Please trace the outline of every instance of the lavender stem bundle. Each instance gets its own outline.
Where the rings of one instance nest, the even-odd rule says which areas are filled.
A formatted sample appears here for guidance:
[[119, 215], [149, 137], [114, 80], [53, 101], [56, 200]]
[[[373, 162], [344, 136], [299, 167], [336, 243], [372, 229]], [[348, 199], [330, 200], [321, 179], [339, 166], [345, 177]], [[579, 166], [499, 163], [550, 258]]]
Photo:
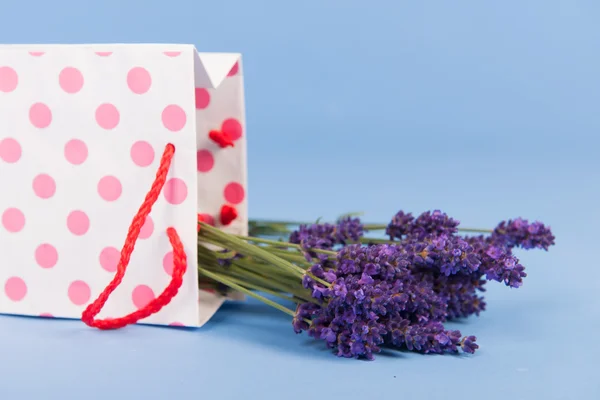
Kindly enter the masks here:
[[[342, 217], [335, 223], [300, 224], [296, 230], [289, 230], [293, 223], [251, 221], [249, 237], [230, 235], [202, 222], [200, 227], [198, 263], [202, 286], [212, 283], [218, 288], [228, 288], [245, 293], [291, 316], [295, 333], [306, 331], [310, 336], [321, 340], [339, 356], [372, 359], [384, 346], [426, 353], [473, 353], [478, 347], [475, 336], [462, 336], [459, 331], [445, 330], [443, 322], [478, 314], [485, 309], [485, 301], [480, 295], [487, 281], [497, 281], [514, 288], [520, 287], [526, 274], [517, 257], [512, 252], [514, 248], [547, 250], [555, 241], [550, 229], [538, 222], [531, 223], [521, 218], [500, 223], [494, 230], [460, 229], [480, 235], [470, 236], [459, 234], [459, 222], [438, 211], [424, 213], [416, 217], [399, 211], [388, 224], [362, 224], [359, 218], [350, 216]], [[367, 238], [364, 233], [374, 230], [384, 230], [389, 239]], [[289, 234], [288, 241], [269, 238]], [[274, 302], [260, 293], [279, 298], [282, 302]]]

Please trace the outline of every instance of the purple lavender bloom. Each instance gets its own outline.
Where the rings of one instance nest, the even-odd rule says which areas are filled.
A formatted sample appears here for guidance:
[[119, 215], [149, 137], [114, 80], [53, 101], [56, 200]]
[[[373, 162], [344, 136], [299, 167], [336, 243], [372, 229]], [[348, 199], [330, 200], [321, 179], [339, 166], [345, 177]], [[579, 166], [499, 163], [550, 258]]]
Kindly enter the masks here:
[[364, 234], [365, 230], [360, 218], [344, 217], [338, 220], [336, 224], [336, 242], [343, 245], [346, 245], [348, 241], [353, 242], [358, 242]]
[[447, 277], [443, 275], [439, 275], [436, 277], [431, 277], [436, 292], [447, 306], [446, 311], [446, 320], [450, 320], [468, 317], [472, 315], [478, 315], [485, 310], [486, 304], [483, 297], [479, 296], [477, 293], [485, 291], [485, 280], [480, 279], [480, 273], [476, 273], [471, 275], [459, 274]]
[[305, 249], [320, 249], [331, 250], [337, 245], [344, 245], [354, 242], [358, 242], [364, 234], [364, 228], [359, 218], [344, 217], [335, 224], [323, 224], [301, 225], [298, 230], [292, 232], [289, 239], [290, 243], [299, 244]]
[[470, 354], [473, 354], [479, 347], [475, 342], [477, 337], [473, 336], [467, 336], [469, 337], [465, 337], [460, 341], [460, 345], [463, 351]]
[[447, 314], [447, 304], [444, 300], [444, 298], [434, 291], [432, 282], [425, 280], [420, 280], [415, 278], [408, 293], [406, 293], [407, 299], [405, 312], [400, 313], [404, 319], [409, 320], [414, 323], [425, 323], [431, 321], [445, 321]]
[[470, 351], [474, 351], [477, 347], [475, 343], [475, 337], [471, 336], [462, 340], [460, 331], [452, 330], [445, 330], [441, 322], [431, 322], [424, 324], [416, 324], [412, 325], [407, 321], [395, 321], [390, 327], [392, 345], [399, 347], [404, 347], [410, 350], [428, 354], [457, 353], [460, 346], [464, 351], [465, 347]]
[[519, 262], [518, 258], [513, 255], [509, 247], [503, 247], [497, 243], [494, 238], [486, 238], [482, 236], [472, 237], [467, 239], [481, 258], [481, 265], [478, 271], [489, 280], [504, 282], [508, 287], [517, 288], [522, 286], [523, 280], [527, 275], [524, 271], [525, 269]]
[[411, 235], [421, 237], [432, 235], [436, 236], [441, 235], [451, 236], [457, 232], [457, 227], [460, 223], [460, 222], [451, 218], [446, 214], [437, 209], [432, 212], [427, 211], [423, 213], [414, 221], [413, 228], [410, 233]]
[[[410, 336], [403, 343], [416, 350], [430, 352], [444, 352], [457, 348], [461, 335], [439, 329], [435, 323], [444, 319], [446, 314], [446, 305], [443, 300], [433, 289], [431, 282], [417, 280], [410, 272], [406, 253], [401, 246], [385, 244], [366, 247], [359, 245], [350, 245], [340, 249], [331, 272], [337, 274], [330, 288], [324, 287], [308, 278], [304, 279], [306, 286], [311, 288], [313, 297], [323, 301], [322, 305], [310, 309], [311, 324], [308, 328], [300, 316], [306, 317], [306, 309], [299, 306], [294, 323], [295, 331], [307, 330], [309, 335], [325, 341], [326, 345], [334, 350], [338, 356], [372, 359], [376, 353], [380, 351], [380, 346], [386, 344], [398, 346], [400, 342], [393, 342], [390, 329], [395, 329], [397, 337], [400, 321], [407, 321], [402, 334]], [[318, 264], [311, 267], [311, 272], [322, 275], [322, 269]], [[426, 333], [421, 344], [420, 337]], [[412, 330], [406, 331], [410, 325]]]
[[444, 213], [438, 210], [432, 212], [428, 211], [421, 214], [415, 219], [410, 212], [407, 214], [401, 211], [396, 214], [386, 228], [386, 234], [390, 236], [390, 240], [397, 239], [402, 239], [408, 236], [418, 239], [422, 239], [428, 236], [435, 236], [444, 235], [449, 236], [454, 235], [457, 231], [458, 221], [451, 218]]
[[298, 305], [296, 310], [296, 314], [293, 320], [292, 324], [295, 332], [300, 333], [305, 330], [309, 329], [309, 324], [304, 320], [310, 320], [315, 313], [321, 308], [320, 306], [310, 302], [306, 302]]
[[491, 238], [496, 244], [506, 246], [510, 248], [515, 247], [520, 247], [524, 249], [529, 249], [538, 248], [546, 250], [551, 246], [555, 244], [555, 238], [550, 229], [540, 222], [534, 222], [530, 224], [527, 220], [520, 218], [501, 222], [494, 230]]
[[411, 231], [414, 218], [411, 213], [407, 214], [400, 210], [392, 219], [392, 220], [388, 225], [386, 229], [386, 233], [392, 241], [395, 237], [396, 238], [400, 239], [409, 234]]
[[438, 236], [431, 236], [420, 239], [413, 239], [409, 238], [400, 243], [403, 249], [409, 257], [412, 265], [419, 267], [426, 266], [435, 269], [447, 276], [453, 275], [460, 272], [468, 274], [478, 270], [481, 263], [480, 256], [469, 242], [459, 237], [442, 234]]

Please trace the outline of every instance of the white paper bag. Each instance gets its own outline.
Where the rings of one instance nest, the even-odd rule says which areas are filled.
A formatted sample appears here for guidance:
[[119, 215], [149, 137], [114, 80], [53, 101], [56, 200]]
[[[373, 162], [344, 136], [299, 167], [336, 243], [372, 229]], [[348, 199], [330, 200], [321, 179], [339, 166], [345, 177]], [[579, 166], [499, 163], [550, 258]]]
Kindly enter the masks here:
[[[142, 44], [118, 44], [113, 45], [1, 45], [0, 53], [0, 313], [71, 318], [80, 318], [85, 307], [93, 302], [113, 278], [132, 221], [155, 180], [161, 157], [171, 143], [174, 151], [162, 189], [140, 232], [123, 281], [110, 297], [98, 318], [117, 318], [143, 308], [170, 284], [173, 265], [173, 250], [166, 232], [171, 226], [183, 244], [187, 266], [181, 287], [165, 307], [139, 322], [163, 325], [202, 326], [225, 300], [218, 295], [198, 290], [197, 251], [197, 213], [229, 232], [247, 235], [246, 168], [246, 143], [242, 67], [239, 53], [199, 53], [190, 45]], [[222, 206], [234, 206], [239, 215], [225, 227], [220, 220]], [[225, 146], [224, 141], [231, 140], [233, 146]]]

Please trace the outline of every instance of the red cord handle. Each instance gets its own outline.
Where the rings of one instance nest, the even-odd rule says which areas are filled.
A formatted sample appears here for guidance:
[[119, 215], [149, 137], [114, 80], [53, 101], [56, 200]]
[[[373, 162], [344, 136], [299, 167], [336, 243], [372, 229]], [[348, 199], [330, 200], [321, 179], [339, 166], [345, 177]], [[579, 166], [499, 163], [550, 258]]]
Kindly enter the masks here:
[[163, 188], [175, 153], [175, 147], [168, 143], [162, 156], [156, 177], [139, 210], [131, 223], [123, 248], [115, 276], [94, 302], [87, 306], [82, 315], [81, 320], [89, 326], [105, 330], [122, 328], [127, 325], [132, 324], [157, 312], [169, 303], [176, 295], [183, 282], [183, 276], [187, 269], [187, 258], [183, 245], [177, 232], [173, 227], [169, 227], [166, 231], [173, 250], [173, 269], [170, 283], [160, 295], [138, 310], [120, 318], [93, 319], [101, 310], [112, 293], [120, 284], [124, 276], [137, 240], [148, 215], [149, 215]]

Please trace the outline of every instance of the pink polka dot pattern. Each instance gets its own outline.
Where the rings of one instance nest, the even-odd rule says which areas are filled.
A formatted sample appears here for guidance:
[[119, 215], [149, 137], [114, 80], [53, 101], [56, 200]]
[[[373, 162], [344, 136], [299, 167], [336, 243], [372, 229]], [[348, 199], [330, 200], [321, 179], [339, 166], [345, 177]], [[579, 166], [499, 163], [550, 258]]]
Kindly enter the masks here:
[[48, 127], [52, 120], [52, 113], [50, 109], [46, 104], [42, 103], [35, 103], [30, 107], [29, 114], [29, 118], [31, 123], [34, 127], [42, 129]]
[[207, 108], [210, 102], [210, 94], [207, 89], [201, 88], [196, 88], [195, 91], [195, 105], [196, 109], [203, 109]]
[[11, 300], [15, 302], [20, 301], [24, 299], [27, 293], [27, 286], [25, 282], [22, 278], [18, 277], [12, 277], [7, 279], [4, 286], [4, 291], [7, 297]]
[[17, 73], [13, 68], [6, 66], [2, 66], [0, 69], [0, 92], [3, 92], [7, 93], [11, 92], [15, 90], [18, 84], [18, 77]]
[[237, 140], [241, 138], [242, 134], [242, 127], [240, 123], [236, 118], [230, 118], [225, 120], [222, 124], [222, 131], [230, 136], [233, 141]]
[[69, 231], [73, 234], [77, 236], [81, 236], [85, 235], [88, 231], [90, 226], [90, 222], [88, 217], [86, 213], [82, 211], [77, 210], [70, 213], [67, 218], [67, 226]]
[[142, 94], [146, 93], [150, 89], [152, 81], [150, 74], [145, 68], [141, 67], [135, 67], [130, 70], [127, 75], [127, 84], [129, 88], [133, 93], [138, 94]]
[[[19, 58], [0, 60], [0, 97], [5, 100], [0, 110], [0, 122], [9, 121], [10, 126], [0, 126], [0, 187], [12, 186], [0, 200], [0, 235], [8, 246], [21, 242], [23, 262], [4, 262], [8, 266], [0, 282], [0, 302], [15, 302], [12, 309], [43, 317], [78, 318], [83, 310], [107, 284], [116, 271], [128, 226], [150, 186], [167, 143], [175, 144], [176, 154], [157, 203], [139, 231], [137, 251], [124, 285], [111, 296], [110, 316], [119, 317], [146, 305], [160, 293], [173, 273], [173, 256], [164, 230], [172, 225], [181, 235], [193, 227], [180, 222], [199, 211], [207, 224], [220, 226], [219, 211], [224, 203], [239, 206], [240, 218], [230, 228], [234, 232], [245, 219], [245, 141], [238, 142], [232, 147], [221, 147], [207, 136], [209, 130], [222, 131], [235, 140], [245, 139], [243, 92], [235, 86], [242, 83], [241, 63], [229, 63], [228, 79], [218, 88], [195, 88], [191, 80], [171, 79], [181, 72], [185, 62], [193, 62], [192, 48], [169, 46], [132, 50], [135, 57], [129, 57], [127, 48], [95, 45], [60, 49], [52, 46], [21, 48]], [[180, 327], [197, 325], [197, 302], [176, 302], [150, 318], [148, 322]], [[178, 299], [194, 299], [198, 292], [195, 270], [189, 267]], [[180, 236], [189, 256], [195, 251], [195, 235]], [[42, 215], [55, 225], [51, 231], [40, 229]], [[194, 153], [196, 157], [196, 173], [192, 168]], [[17, 177], [14, 181], [2, 177]]]
[[140, 231], [139, 239], [146, 239], [150, 238], [154, 230], [154, 224], [152, 218], [148, 216], [145, 221], [145, 222]]
[[113, 247], [105, 247], [101, 252], [99, 257], [99, 261], [101, 266], [105, 271], [113, 273], [117, 270], [118, 263], [120, 259], [121, 254], [119, 250]]
[[25, 224], [25, 217], [22, 211], [17, 208], [8, 208], [3, 212], [1, 220], [4, 228], [9, 232], [14, 233], [18, 233], [24, 228]]
[[209, 172], [213, 168], [214, 164], [214, 158], [211, 152], [206, 149], [197, 151], [197, 168], [198, 172], [202, 172], [204, 173]]
[[244, 200], [245, 196], [245, 192], [243, 186], [236, 182], [231, 182], [225, 187], [224, 192], [224, 196], [226, 201], [232, 204], [239, 204]]
[[73, 94], [78, 92], [82, 89], [84, 82], [84, 78], [81, 72], [77, 68], [71, 67], [67, 67], [62, 70], [59, 75], [59, 84], [62, 89], [67, 93]]
[[200, 213], [199, 215], [205, 223], [209, 224], [207, 225], [215, 226], [215, 220], [213, 216], [209, 214], [204, 213]]
[[107, 130], [111, 130], [117, 127], [120, 121], [120, 114], [118, 110], [114, 104], [106, 103], [99, 106], [96, 110], [95, 115], [96, 121], [100, 127]]
[[117, 177], [111, 176], [106, 176], [101, 178], [98, 184], [98, 192], [101, 198], [105, 200], [110, 202], [115, 201], [121, 196], [122, 192], [122, 187], [121, 183]]
[[173, 267], [173, 252], [167, 252], [163, 258], [163, 263], [162, 261], [164, 271], [170, 276], [172, 275]]
[[68, 162], [74, 165], [79, 165], [83, 163], [87, 159], [88, 155], [88, 151], [87, 146], [84, 142], [78, 139], [73, 139], [66, 143], [65, 147], [64, 152], [65, 157]]
[[0, 160], [1, 160], [7, 163], [16, 163], [20, 159], [22, 154], [22, 150], [20, 145], [18, 141], [12, 138], [7, 138], [0, 140]]
[[145, 285], [139, 285], [134, 288], [132, 295], [132, 300], [134, 305], [139, 309], [144, 307], [151, 301], [156, 297], [153, 291], [149, 286]]
[[227, 76], [229, 77], [237, 75], [239, 71], [239, 62], [236, 62], [232, 68], [229, 72]]
[[58, 261], [58, 253], [55, 247], [50, 244], [45, 243], [37, 247], [35, 251], [35, 257], [37, 264], [41, 267], [46, 269], [54, 267]]
[[67, 294], [69, 299], [74, 305], [79, 306], [85, 305], [89, 301], [91, 297], [91, 290], [88, 284], [80, 280], [76, 280], [69, 285]]
[[152, 164], [154, 160], [155, 154], [153, 147], [148, 142], [144, 141], [138, 141], [133, 144], [131, 148], [130, 153], [131, 158], [135, 165], [142, 167], [146, 167]]
[[56, 184], [54, 180], [50, 175], [46, 174], [40, 174], [35, 177], [33, 181], [33, 189], [35, 194], [40, 198], [44, 199], [48, 199], [52, 197], [55, 193], [56, 189]]
[[184, 110], [180, 106], [176, 105], [169, 105], [165, 107], [162, 113], [162, 122], [166, 129], [173, 132], [177, 132], [183, 129], [186, 123], [187, 118]]
[[166, 183], [163, 190], [164, 195], [167, 202], [173, 205], [178, 205], [184, 202], [187, 197], [187, 186], [184, 181], [178, 178], [170, 178]]

